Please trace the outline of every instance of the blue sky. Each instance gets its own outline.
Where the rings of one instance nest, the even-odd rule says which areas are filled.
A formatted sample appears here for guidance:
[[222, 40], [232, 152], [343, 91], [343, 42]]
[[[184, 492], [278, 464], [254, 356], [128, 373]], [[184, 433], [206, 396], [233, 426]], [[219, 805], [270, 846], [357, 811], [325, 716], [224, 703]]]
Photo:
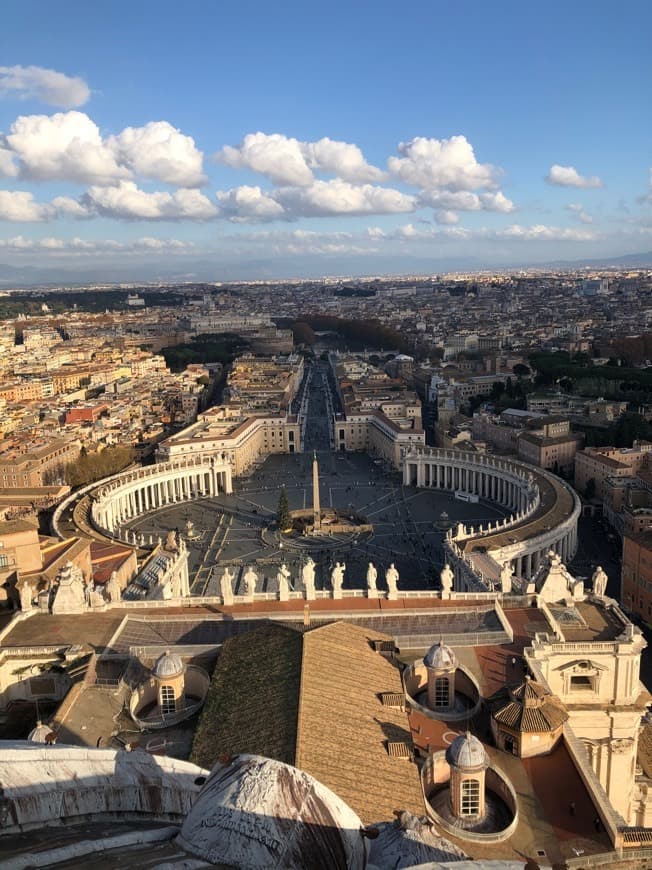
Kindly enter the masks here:
[[652, 7], [648, 2], [477, 2], [355, 3], [171, 2], [51, 3], [5, 0], [0, 38], [0, 263], [50, 270], [54, 279], [71, 273], [147, 277], [256, 278], [330, 274], [408, 273], [591, 259], [652, 250], [651, 133], [652, 60], [649, 49]]

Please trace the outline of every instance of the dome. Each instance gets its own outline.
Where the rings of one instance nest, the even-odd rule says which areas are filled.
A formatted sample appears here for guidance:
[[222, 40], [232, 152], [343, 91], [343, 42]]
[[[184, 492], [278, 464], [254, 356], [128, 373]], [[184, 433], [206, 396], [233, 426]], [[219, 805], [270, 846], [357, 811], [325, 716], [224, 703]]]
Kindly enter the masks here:
[[561, 701], [538, 682], [526, 676], [523, 682], [512, 688], [504, 687], [487, 700], [488, 706], [494, 720], [516, 731], [538, 733], [547, 733], [555, 731], [567, 720], [568, 715]]
[[181, 659], [178, 655], [171, 653], [168, 649], [164, 654], [158, 658], [152, 670], [154, 676], [160, 678], [170, 678], [178, 676], [184, 672], [184, 665]]
[[176, 842], [183, 850], [212, 864], [252, 868], [282, 867], [289, 870], [363, 870], [367, 863], [365, 839], [361, 836], [362, 822], [350, 807], [336, 795], [307, 773], [284, 763], [254, 755], [241, 754], [226, 764], [216, 765], [186, 818]]
[[426, 654], [423, 660], [423, 664], [428, 668], [438, 670], [444, 670], [455, 669], [457, 665], [456, 657], [451, 648], [446, 645], [441, 640], [431, 647]]
[[48, 738], [52, 733], [52, 729], [50, 726], [43, 724], [40, 720], [36, 722], [36, 726], [29, 734], [27, 739], [31, 742], [43, 744], [48, 743]]
[[467, 731], [465, 735], [461, 735], [456, 738], [446, 752], [446, 759], [451, 766], [463, 768], [484, 768], [488, 767], [489, 761], [487, 754], [480, 740]]

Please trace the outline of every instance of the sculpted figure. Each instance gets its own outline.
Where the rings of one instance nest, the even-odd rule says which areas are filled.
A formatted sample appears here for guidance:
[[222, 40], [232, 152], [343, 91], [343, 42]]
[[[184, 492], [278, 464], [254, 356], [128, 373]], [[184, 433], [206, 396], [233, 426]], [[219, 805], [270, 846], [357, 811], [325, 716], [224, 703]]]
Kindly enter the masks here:
[[177, 552], [177, 540], [176, 531], [172, 530], [167, 533], [164, 548], [169, 552]]
[[366, 577], [368, 591], [377, 591], [377, 570], [373, 562], [369, 562]]
[[309, 556], [302, 569], [302, 581], [306, 596], [307, 599], [314, 599], [315, 595], [315, 561]]
[[397, 593], [397, 586], [399, 578], [399, 572], [395, 567], [394, 563], [391, 563], [385, 574], [385, 578], [389, 592], [392, 593]]
[[512, 586], [512, 571], [510, 563], [507, 560], [503, 565], [500, 575], [500, 585], [503, 593], [507, 593], [511, 592]]
[[593, 591], [595, 595], [602, 597], [605, 595], [608, 578], [607, 574], [604, 571], [601, 566], [598, 566], [592, 576]]
[[443, 592], [448, 593], [452, 590], [453, 586], [454, 578], [454, 574], [450, 567], [450, 566], [447, 562], [440, 574], [440, 579]]
[[279, 598], [281, 601], [285, 601], [289, 600], [289, 581], [291, 574], [285, 563], [282, 563], [277, 573], [277, 579], [279, 590]]
[[107, 583], [106, 590], [110, 603], [119, 602], [121, 599], [121, 591], [116, 571], [113, 571], [110, 576], [109, 580]]
[[32, 587], [28, 584], [24, 583], [20, 588], [19, 592], [21, 611], [28, 611], [32, 609], [32, 604], [33, 592]]
[[233, 604], [233, 592], [232, 583], [234, 575], [230, 573], [228, 567], [226, 567], [220, 579], [220, 584], [221, 592], [224, 604]]
[[343, 585], [344, 573], [346, 569], [346, 564], [338, 561], [332, 570], [331, 575], [331, 583], [334, 591], [341, 591]]
[[251, 565], [249, 565], [243, 577], [244, 593], [246, 597], [252, 597], [255, 593], [258, 577], [256, 572]]

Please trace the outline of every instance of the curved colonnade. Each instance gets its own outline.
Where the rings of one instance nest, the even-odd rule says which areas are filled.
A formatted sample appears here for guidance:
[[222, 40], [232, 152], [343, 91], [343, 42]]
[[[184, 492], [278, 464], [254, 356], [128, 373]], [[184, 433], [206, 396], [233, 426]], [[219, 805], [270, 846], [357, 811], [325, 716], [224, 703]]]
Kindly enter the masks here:
[[508, 562], [517, 576], [530, 580], [535, 574], [549, 551], [554, 550], [565, 563], [572, 559], [577, 549], [577, 524], [581, 511], [580, 499], [568, 484], [546, 471], [516, 461], [457, 450], [425, 447], [413, 449], [404, 459], [404, 484], [453, 491], [459, 490], [497, 503], [512, 512], [510, 517], [491, 525], [475, 529], [458, 526], [450, 538], [451, 550], [468, 564], [470, 554], [486, 551], [499, 567]]
[[[119, 474], [98, 484], [91, 492], [90, 520], [95, 529], [108, 537], [121, 539], [120, 528], [124, 523], [150, 510], [199, 497], [214, 496], [221, 492], [232, 493], [232, 473], [230, 463], [224, 458], [199, 457], [160, 463]], [[126, 539], [125, 543], [134, 543]]]

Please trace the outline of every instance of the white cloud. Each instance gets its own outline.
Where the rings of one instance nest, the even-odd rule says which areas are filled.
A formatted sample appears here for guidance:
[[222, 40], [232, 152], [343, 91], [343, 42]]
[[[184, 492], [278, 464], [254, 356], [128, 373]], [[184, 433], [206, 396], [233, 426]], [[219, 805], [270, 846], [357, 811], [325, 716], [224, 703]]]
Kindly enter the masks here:
[[89, 210], [79, 201], [67, 196], [59, 196], [52, 200], [51, 205], [56, 214], [76, 218], [86, 218], [91, 216]]
[[285, 211], [282, 205], [274, 200], [271, 196], [263, 192], [259, 186], [249, 186], [245, 185], [225, 192], [218, 191], [216, 195], [219, 205], [220, 216], [227, 218], [233, 222], [239, 223], [271, 221], [285, 217]]
[[500, 191], [486, 192], [479, 194], [468, 191], [450, 191], [422, 190], [418, 197], [420, 205], [428, 205], [440, 209], [458, 211], [475, 211], [482, 210], [508, 213], [514, 210], [514, 203], [510, 200]]
[[24, 191], [14, 191], [0, 190], [0, 220], [15, 222], [38, 222], [46, 220], [53, 214], [49, 206], [35, 202], [32, 193]]
[[437, 224], [444, 225], [450, 225], [458, 223], [459, 218], [456, 212], [448, 210], [439, 210], [434, 212], [434, 218]]
[[333, 174], [339, 178], [352, 182], [365, 182], [381, 180], [385, 175], [381, 170], [367, 163], [361, 150], [357, 145], [333, 140], [325, 137], [313, 143], [302, 143], [303, 151], [307, 154], [309, 165], [314, 169]]
[[14, 159], [13, 153], [3, 145], [5, 139], [0, 135], [0, 177], [13, 177], [17, 176], [19, 171]]
[[134, 182], [122, 181], [116, 186], [111, 187], [95, 186], [91, 187], [82, 198], [82, 204], [89, 212], [112, 218], [132, 220], [190, 220], [203, 221], [215, 217], [218, 213], [216, 206], [197, 189], [180, 189], [172, 193], [164, 191], [149, 193], [138, 188]]
[[134, 174], [159, 180], [179, 187], [196, 187], [207, 181], [202, 171], [203, 155], [197, 148], [192, 137], [185, 135], [165, 121], [151, 122], [140, 128], [129, 127], [117, 135], [104, 140], [96, 123], [83, 112], [71, 111], [50, 116], [42, 115], [19, 116], [10, 128], [10, 132], [0, 143], [0, 148], [5, 145], [9, 156], [2, 157], [6, 152], [0, 149], [0, 169], [9, 169], [4, 174], [16, 174], [11, 153], [19, 161], [20, 175], [37, 180], [64, 180], [101, 185], [111, 185], [122, 179], [131, 179]]
[[130, 177], [130, 171], [117, 163], [113, 152], [103, 141], [98, 127], [86, 114], [74, 111], [49, 116], [43, 115], [19, 116], [12, 125], [6, 141], [20, 162], [21, 175], [38, 180], [68, 180], [101, 184], [109, 184], [121, 178]]
[[308, 187], [293, 187], [281, 188], [273, 192], [273, 198], [282, 204], [288, 215], [297, 216], [362, 215], [367, 214], [387, 214], [413, 211], [416, 206], [415, 198], [394, 189], [367, 184], [361, 185], [354, 185], [338, 179], [327, 181], [316, 181]]
[[424, 241], [441, 240], [483, 241], [502, 240], [525, 241], [591, 241], [599, 237], [593, 231], [577, 228], [561, 228], [553, 226], [542, 225], [524, 226], [516, 224], [507, 227], [495, 229], [486, 227], [475, 229], [454, 226], [426, 229], [420, 229], [409, 223], [383, 235], [386, 239]]
[[389, 171], [407, 184], [427, 190], [446, 189], [452, 191], [466, 191], [482, 188], [496, 188], [499, 169], [489, 164], [481, 164], [477, 162], [473, 148], [466, 138], [462, 135], [440, 140], [422, 137], [417, 137], [407, 142], [401, 142], [397, 148], [402, 157], [390, 157], [388, 163]]
[[277, 184], [306, 185], [312, 182], [314, 176], [308, 166], [299, 140], [279, 134], [268, 135], [261, 132], [246, 134], [240, 146], [225, 146], [214, 156], [229, 167], [249, 169], [267, 176]]
[[9, 239], [0, 239], [0, 249], [15, 253], [21, 253], [40, 252], [54, 254], [66, 254], [89, 255], [114, 252], [130, 254], [151, 251], [182, 254], [194, 251], [194, 243], [173, 239], [161, 239], [145, 237], [128, 242], [120, 242], [112, 239], [98, 240], [89, 240], [78, 238], [67, 240], [51, 237], [39, 239], [28, 239], [22, 236], [17, 236]]
[[580, 223], [589, 224], [593, 223], [593, 219], [592, 216], [585, 212], [582, 204], [572, 203], [566, 206], [566, 208]]
[[496, 238], [532, 241], [532, 240], [555, 241], [590, 241], [595, 239], [596, 235], [593, 231], [576, 228], [562, 228], [544, 225], [535, 225], [527, 227], [519, 225], [512, 225], [494, 232]]
[[138, 175], [159, 180], [180, 187], [190, 187], [201, 186], [206, 180], [202, 167], [203, 155], [197, 148], [192, 137], [183, 134], [166, 121], [153, 121], [140, 128], [128, 127], [116, 136], [109, 137], [106, 143], [108, 148], [115, 154], [118, 163], [128, 167]]
[[573, 166], [562, 166], [554, 163], [545, 179], [550, 184], [560, 186], [571, 186], [579, 188], [602, 188], [603, 184], [600, 178], [596, 176], [582, 176]]
[[66, 109], [78, 107], [87, 102], [90, 97], [90, 90], [86, 82], [78, 77], [71, 77], [57, 71], [36, 66], [21, 66], [0, 66], [0, 96], [22, 99], [35, 98], [49, 105]]
[[247, 134], [238, 146], [224, 146], [214, 157], [232, 168], [248, 169], [267, 176], [276, 184], [294, 186], [308, 186], [314, 181], [313, 170], [332, 174], [349, 182], [364, 182], [380, 180], [383, 176], [381, 170], [368, 164], [358, 146], [354, 144], [338, 141], [325, 137], [315, 142], [306, 142], [280, 134], [267, 134], [259, 132]]

